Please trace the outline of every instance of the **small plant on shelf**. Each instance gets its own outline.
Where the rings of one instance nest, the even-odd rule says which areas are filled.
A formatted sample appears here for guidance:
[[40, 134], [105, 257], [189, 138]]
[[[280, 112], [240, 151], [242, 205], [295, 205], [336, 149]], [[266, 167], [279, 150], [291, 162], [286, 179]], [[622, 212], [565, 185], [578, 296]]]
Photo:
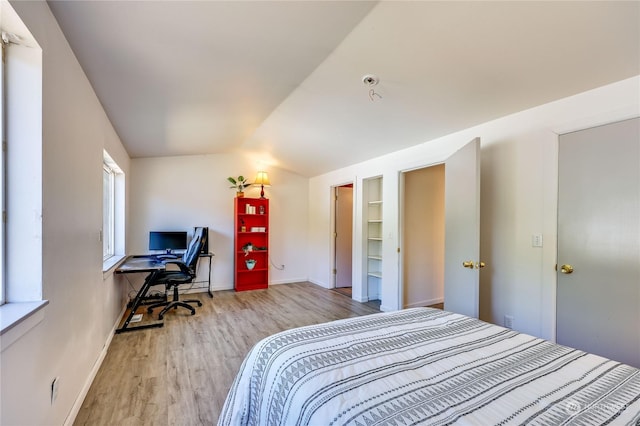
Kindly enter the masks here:
[[252, 185], [251, 183], [247, 182], [246, 178], [243, 178], [245, 177], [241, 175], [236, 178], [232, 177], [228, 177], [227, 180], [233, 185], [229, 188], [236, 189], [238, 198], [239, 197], [243, 197], [244, 195], [244, 189]]
[[250, 242], [249, 242], [242, 246], [242, 250], [243, 250], [245, 256], [248, 256], [249, 252], [252, 252], [253, 250], [253, 244]]

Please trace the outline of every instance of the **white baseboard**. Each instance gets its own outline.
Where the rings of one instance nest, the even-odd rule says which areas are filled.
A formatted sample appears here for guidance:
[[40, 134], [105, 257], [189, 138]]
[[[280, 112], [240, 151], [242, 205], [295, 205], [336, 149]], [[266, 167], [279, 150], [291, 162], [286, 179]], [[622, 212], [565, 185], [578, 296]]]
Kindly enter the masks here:
[[[191, 288], [179, 291], [179, 294], [188, 294], [201, 293], [205, 293], [209, 290], [208, 289], [207, 287], [199, 287], [195, 288]], [[213, 291], [214, 289], [212, 288], [211, 290]]]
[[296, 278], [294, 279], [278, 280], [270, 281], [269, 285], [270, 285], [291, 284], [296, 283], [306, 282], [308, 280], [305, 278]]
[[307, 281], [310, 282], [313, 284], [317, 285], [326, 289], [330, 289], [333, 287], [330, 287], [326, 284], [321, 282], [315, 281], [311, 279], [308, 279], [303, 281]]
[[388, 312], [395, 311], [398, 309], [395, 309], [395, 308], [383, 305], [380, 306], [380, 311], [383, 312]]
[[368, 297], [364, 297], [362, 298], [357, 296], [353, 296], [352, 294], [352, 300], [354, 300], [361, 303], [365, 303], [369, 301], [369, 299]]
[[[292, 278], [294, 279], [278, 280], [270, 281], [269, 284], [270, 285], [291, 284], [309, 281], [305, 278]], [[198, 293], [207, 292], [207, 287], [196, 287], [198, 288], [193, 288], [180, 291], [180, 294]], [[232, 284], [226, 285], [216, 285], [211, 287], [212, 292], [218, 291], [229, 290], [233, 290], [234, 288]]]
[[76, 399], [69, 414], [65, 420], [64, 426], [72, 426], [75, 421], [85, 399], [94, 380], [106, 356], [109, 347], [122, 318], [126, 311], [126, 303], [121, 312], [117, 318], [117, 320], [108, 336], [106, 341], [96, 361], [93, 366], [87, 379], [80, 393]]
[[212, 286], [211, 291], [212, 289], [212, 292], [218, 291], [229, 290], [234, 290], [233, 284], [229, 284], [225, 285], [220, 285]]
[[441, 303], [445, 302], [443, 298], [435, 298], [433, 299], [429, 299], [409, 304], [404, 307], [405, 308], [423, 307]]

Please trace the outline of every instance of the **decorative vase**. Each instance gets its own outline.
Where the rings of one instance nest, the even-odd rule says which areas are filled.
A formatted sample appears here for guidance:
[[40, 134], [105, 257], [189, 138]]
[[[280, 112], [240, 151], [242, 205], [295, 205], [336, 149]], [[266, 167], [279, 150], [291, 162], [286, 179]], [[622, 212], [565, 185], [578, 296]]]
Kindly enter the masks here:
[[248, 270], [253, 270], [257, 262], [253, 259], [244, 260]]

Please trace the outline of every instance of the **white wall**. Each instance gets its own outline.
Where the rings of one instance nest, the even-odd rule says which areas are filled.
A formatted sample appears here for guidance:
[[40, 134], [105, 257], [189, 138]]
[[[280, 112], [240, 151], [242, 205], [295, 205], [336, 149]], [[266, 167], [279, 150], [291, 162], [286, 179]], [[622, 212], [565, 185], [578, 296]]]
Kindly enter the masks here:
[[[45, 2], [16, 2], [11, 4], [43, 49], [42, 121], [43, 158], [42, 171], [42, 294], [50, 303], [44, 310], [44, 320], [4, 350], [0, 359], [2, 375], [0, 379], [1, 406], [0, 425], [46, 425], [63, 424], [87, 388], [88, 382], [104, 354], [105, 346], [122, 311], [124, 285], [114, 280], [112, 275], [102, 273], [102, 245], [98, 238], [102, 223], [102, 152], [105, 147], [127, 175], [129, 171], [129, 159], [89, 83]], [[53, 405], [50, 400], [50, 385], [54, 377], [60, 378], [58, 398]]]
[[[330, 247], [329, 198], [330, 186], [353, 179], [355, 196], [354, 292], [356, 299], [362, 292], [362, 226], [362, 179], [382, 174], [384, 178], [384, 201], [383, 218], [385, 231], [382, 300], [382, 310], [394, 310], [400, 307], [398, 285], [399, 171], [441, 162], [462, 146], [477, 136], [481, 137], [482, 182], [481, 187], [481, 258], [489, 265], [481, 272], [480, 295], [480, 318], [501, 324], [504, 314], [515, 316], [515, 329], [548, 339], [555, 338], [555, 292], [557, 177], [557, 134], [640, 115], [640, 76], [632, 78], [515, 114], [410, 148], [312, 178], [309, 184], [309, 250], [316, 258], [309, 268], [309, 279], [328, 288], [330, 284], [328, 247]], [[531, 247], [531, 235], [539, 233], [544, 235], [544, 248]]]
[[[132, 159], [131, 198], [131, 225], [128, 240], [130, 253], [148, 253], [148, 235], [151, 230], [183, 230], [191, 232], [194, 226], [209, 226], [209, 250], [215, 254], [212, 272], [212, 286], [214, 290], [233, 289], [233, 218], [235, 190], [231, 189], [226, 177], [242, 175], [252, 182], [259, 166], [244, 156], [236, 154], [208, 155]], [[270, 258], [275, 266], [285, 265], [284, 271], [271, 266], [270, 273], [270, 284], [305, 281], [308, 275], [306, 254], [308, 205], [307, 201], [308, 179], [280, 169], [266, 167], [272, 186], [265, 188], [265, 196], [270, 199]], [[246, 197], [260, 197], [260, 187], [251, 186], [245, 192]], [[200, 265], [199, 274], [207, 273]]]

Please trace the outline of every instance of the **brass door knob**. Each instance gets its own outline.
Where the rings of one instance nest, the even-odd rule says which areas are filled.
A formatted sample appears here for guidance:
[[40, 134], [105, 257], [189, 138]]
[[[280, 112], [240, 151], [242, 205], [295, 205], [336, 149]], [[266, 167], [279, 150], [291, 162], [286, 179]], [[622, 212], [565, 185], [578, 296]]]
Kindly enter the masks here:
[[474, 262], [472, 261], [464, 261], [463, 263], [463, 267], [473, 269], [474, 267]]
[[573, 266], [568, 264], [563, 264], [560, 269], [561, 273], [566, 274], [571, 274], [574, 270]]
[[485, 262], [479, 261], [481, 262], [476, 262], [475, 267], [476, 269], [480, 269], [485, 267], [486, 266]]

